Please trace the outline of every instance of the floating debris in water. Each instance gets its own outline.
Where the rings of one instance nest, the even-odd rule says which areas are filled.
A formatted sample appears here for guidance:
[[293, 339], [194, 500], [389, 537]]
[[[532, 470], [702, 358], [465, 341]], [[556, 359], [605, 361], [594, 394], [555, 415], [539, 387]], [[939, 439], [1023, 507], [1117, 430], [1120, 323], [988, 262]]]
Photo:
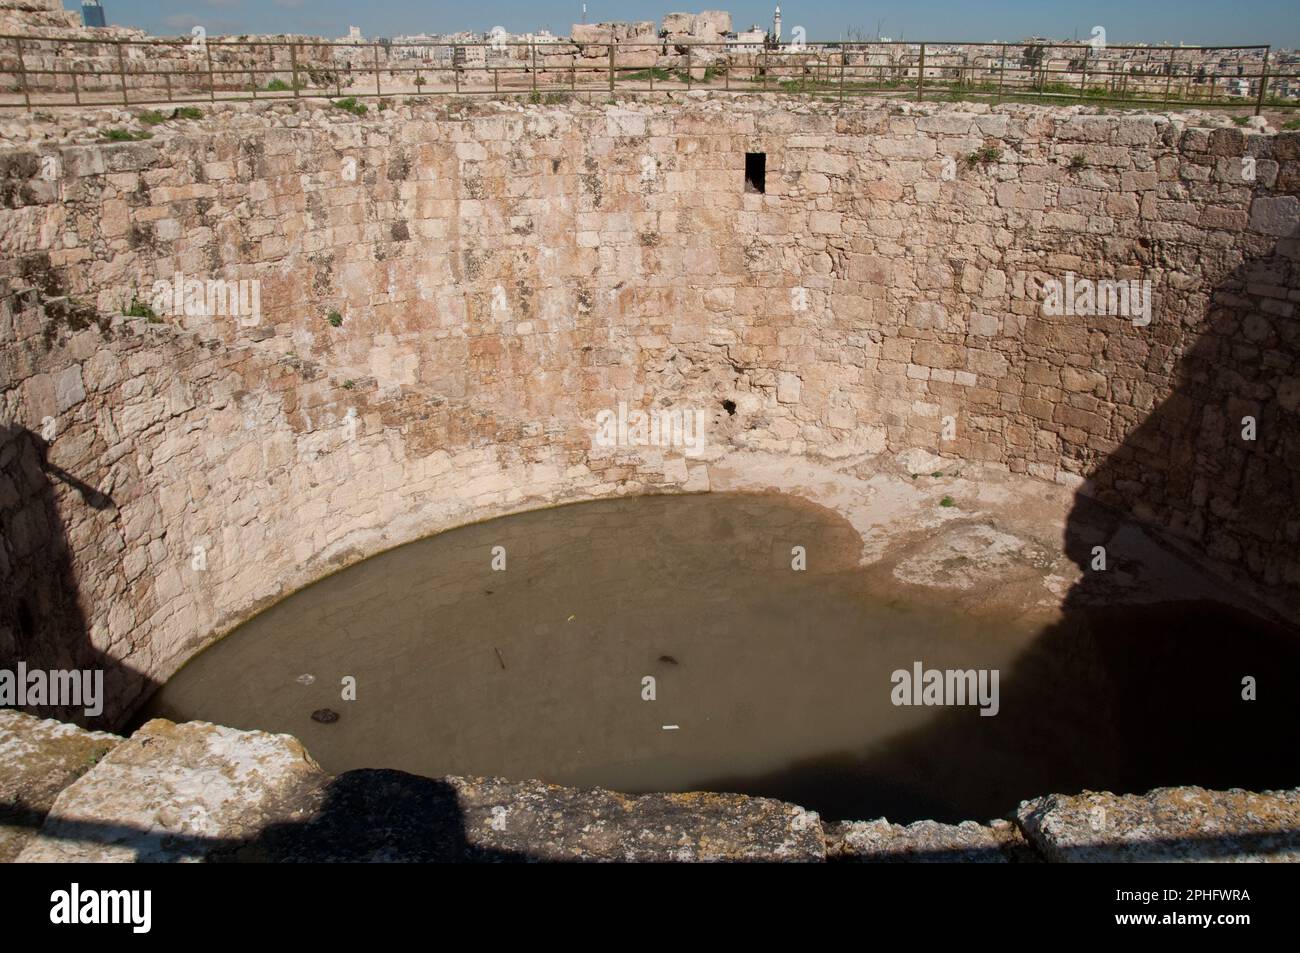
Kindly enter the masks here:
[[308, 674], [304, 674], [299, 676], [296, 680], [299, 684], [306, 686], [312, 685], [316, 680], [314, 675]]
[[337, 722], [340, 717], [339, 713], [327, 708], [323, 708], [315, 711], [310, 716], [312, 720], [322, 724], [331, 724]]
[[658, 662], [674, 665], [680, 664], [672, 655], [662, 655], [658, 657]]

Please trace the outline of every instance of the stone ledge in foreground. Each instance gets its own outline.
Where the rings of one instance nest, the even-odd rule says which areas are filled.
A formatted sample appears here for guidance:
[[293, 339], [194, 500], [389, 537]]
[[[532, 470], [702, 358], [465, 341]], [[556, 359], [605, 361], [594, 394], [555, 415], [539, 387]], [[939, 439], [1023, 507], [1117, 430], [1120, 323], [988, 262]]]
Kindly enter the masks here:
[[885, 819], [823, 824], [816, 813], [772, 799], [713, 793], [625, 795], [600, 789], [581, 790], [533, 781], [451, 777], [434, 780], [391, 770], [359, 770], [329, 777], [292, 736], [231, 729], [199, 722], [150, 721], [127, 740], [13, 712], [0, 712], [0, 858], [28, 862], [222, 862], [797, 861], [897, 862], [1300, 861], [1300, 790], [1258, 793], [1165, 787], [1143, 795], [1050, 795], [1021, 803], [1015, 821], [892, 824]]
[[88, 771], [109, 751], [124, 741], [120, 736], [86, 730], [77, 726], [12, 710], [0, 709], [0, 863], [13, 861], [34, 837], [60, 792]]
[[1050, 862], [1300, 862], [1300, 790], [1255, 793], [1239, 790], [1211, 791], [1195, 786], [1155, 789], [1142, 796], [1087, 792], [1075, 796], [1049, 795], [1020, 803], [1016, 818], [1030, 843]]
[[827, 860], [835, 862], [884, 863], [993, 863], [1036, 862], [1040, 860], [1012, 822], [1003, 820], [984, 825], [969, 820], [953, 826], [922, 820], [906, 825], [892, 824], [884, 818], [871, 821], [851, 821], [826, 824]]

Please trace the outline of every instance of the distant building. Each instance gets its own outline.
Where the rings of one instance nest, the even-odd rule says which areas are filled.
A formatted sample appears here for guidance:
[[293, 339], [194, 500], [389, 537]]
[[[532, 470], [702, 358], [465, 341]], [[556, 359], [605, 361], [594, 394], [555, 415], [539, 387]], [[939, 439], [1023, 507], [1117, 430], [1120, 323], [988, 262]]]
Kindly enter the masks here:
[[760, 26], [755, 25], [746, 31], [740, 31], [728, 37], [727, 42], [728, 49], [733, 52], [746, 53], [757, 53], [762, 51], [768, 34]]
[[87, 27], [107, 27], [105, 13], [103, 7], [99, 0], [83, 0], [82, 7], [83, 25]]

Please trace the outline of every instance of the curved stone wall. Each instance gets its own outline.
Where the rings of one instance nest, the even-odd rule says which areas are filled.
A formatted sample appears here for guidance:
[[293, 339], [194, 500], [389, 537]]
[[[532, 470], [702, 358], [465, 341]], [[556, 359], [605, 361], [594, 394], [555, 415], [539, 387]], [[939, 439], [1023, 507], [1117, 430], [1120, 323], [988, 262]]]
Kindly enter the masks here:
[[[693, 98], [684, 104], [391, 106], [360, 117], [317, 103], [222, 107], [219, 117], [163, 123], [148, 142], [97, 144], [64, 118], [0, 155], [5, 280], [0, 517], [6, 529], [0, 576], [17, 593], [0, 615], [0, 655], [114, 660], [113, 714], [128, 712], [145, 690], [251, 612], [338, 566], [457, 523], [551, 503], [618, 493], [708, 488], [708, 463], [744, 449], [848, 461], [916, 447], [1086, 489], [1294, 606], [1300, 437], [1296, 324], [1300, 135], [1190, 126], [1185, 118], [1020, 107], [873, 105], [835, 108], [794, 101]], [[704, 412], [708, 444], [698, 458], [674, 448], [593, 446], [599, 413], [629, 407]], [[260, 315], [102, 318], [134, 301], [167, 308], [154, 283], [258, 280]], [[1151, 317], [1044, 315], [1043, 285], [1069, 277], [1150, 281]], [[746, 152], [766, 154], [765, 195], [745, 187]], [[40, 618], [62, 618], [57, 652], [33, 629]], [[1255, 418], [1255, 440], [1240, 437], [1245, 416]]]

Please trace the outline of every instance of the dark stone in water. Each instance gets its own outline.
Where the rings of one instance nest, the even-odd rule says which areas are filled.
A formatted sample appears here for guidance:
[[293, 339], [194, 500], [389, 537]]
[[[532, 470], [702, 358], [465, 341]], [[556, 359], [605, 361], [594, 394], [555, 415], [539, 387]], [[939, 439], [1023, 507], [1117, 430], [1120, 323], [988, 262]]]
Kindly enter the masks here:
[[336, 712], [327, 708], [323, 708], [315, 711], [310, 715], [312, 720], [322, 724], [331, 724], [337, 722], [341, 716]]

